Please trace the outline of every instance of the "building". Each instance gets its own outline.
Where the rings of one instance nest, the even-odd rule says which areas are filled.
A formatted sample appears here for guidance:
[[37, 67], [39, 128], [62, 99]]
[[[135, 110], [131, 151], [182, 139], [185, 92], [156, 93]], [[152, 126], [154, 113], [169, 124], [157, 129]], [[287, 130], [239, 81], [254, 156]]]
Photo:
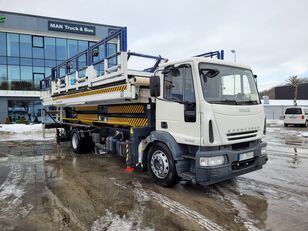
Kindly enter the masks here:
[[[267, 96], [271, 99], [283, 100], [294, 99], [294, 92], [295, 90], [293, 86], [289, 85], [281, 85], [283, 86], [278, 86], [271, 88], [271, 89], [260, 92], [261, 96]], [[308, 100], [308, 83], [306, 79], [306, 82], [301, 84], [299, 84], [298, 89], [297, 95], [297, 99], [302, 100]]]
[[115, 26], [92, 23], [24, 14], [0, 11], [0, 123], [4, 123], [7, 116], [10, 116], [13, 122], [17, 122], [19, 118], [24, 117], [26, 121], [32, 119], [40, 117], [41, 109], [39, 97], [40, 95], [40, 81], [51, 74], [51, 68], [81, 51], [85, 50], [90, 46], [121, 27]]
[[[294, 87], [289, 85], [284, 85], [286, 86], [279, 86], [275, 87], [275, 99], [293, 99], [294, 97]], [[300, 84], [298, 87], [297, 99], [302, 100], [308, 100], [308, 83], [302, 83], [304, 84]]]

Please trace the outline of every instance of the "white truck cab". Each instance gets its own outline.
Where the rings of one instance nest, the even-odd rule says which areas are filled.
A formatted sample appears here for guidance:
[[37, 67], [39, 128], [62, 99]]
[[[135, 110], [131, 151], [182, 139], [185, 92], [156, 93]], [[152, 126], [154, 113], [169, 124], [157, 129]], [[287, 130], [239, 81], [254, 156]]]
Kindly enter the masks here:
[[[156, 101], [156, 131], [167, 133], [180, 145], [188, 147], [186, 153], [182, 154], [186, 158], [191, 158], [195, 160], [194, 171], [198, 183], [209, 184], [260, 168], [266, 163], [267, 159], [265, 148], [267, 144], [261, 141], [265, 133], [265, 115], [256, 86], [255, 77], [249, 67], [227, 62], [202, 58], [192, 58], [192, 59], [171, 63], [166, 63], [160, 66], [157, 73], [160, 80], [160, 93]], [[179, 159], [177, 163], [182, 163]]]
[[293, 107], [295, 106], [291, 107], [286, 108], [286, 109], [284, 113], [284, 126], [286, 127], [290, 125], [301, 125], [307, 127], [308, 127], [308, 107], [299, 107], [301, 106]]

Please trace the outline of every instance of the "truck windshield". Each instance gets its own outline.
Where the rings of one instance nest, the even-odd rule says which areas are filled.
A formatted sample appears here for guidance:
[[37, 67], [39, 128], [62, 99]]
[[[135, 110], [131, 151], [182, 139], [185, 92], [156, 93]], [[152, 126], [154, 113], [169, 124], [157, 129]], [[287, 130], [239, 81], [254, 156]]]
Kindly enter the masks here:
[[236, 67], [220, 65], [204, 63], [199, 64], [199, 71], [201, 79], [203, 93], [205, 100], [209, 103], [215, 104], [248, 105], [256, 104], [260, 104], [259, 96], [253, 74], [252, 74], [251, 70]]

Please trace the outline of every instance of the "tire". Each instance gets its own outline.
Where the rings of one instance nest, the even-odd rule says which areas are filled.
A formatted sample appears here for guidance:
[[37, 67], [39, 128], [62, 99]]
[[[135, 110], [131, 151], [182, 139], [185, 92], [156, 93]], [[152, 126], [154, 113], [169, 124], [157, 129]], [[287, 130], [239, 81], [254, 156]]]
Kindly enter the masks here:
[[288, 127], [288, 124], [284, 124], [284, 127]]
[[84, 133], [84, 137], [81, 137], [80, 132], [76, 129], [74, 129], [71, 136], [71, 146], [74, 152], [78, 154], [88, 152], [92, 150], [94, 146], [93, 142], [92, 142], [91, 138], [88, 133]]
[[147, 162], [147, 166], [151, 176], [157, 184], [163, 187], [171, 187], [179, 182], [180, 178], [178, 176], [176, 172], [175, 162], [174, 161], [171, 153], [168, 147], [165, 145], [161, 143], [155, 143], [150, 149], [148, 155]]
[[308, 121], [307, 119], [304, 125], [304, 127], [308, 127]]

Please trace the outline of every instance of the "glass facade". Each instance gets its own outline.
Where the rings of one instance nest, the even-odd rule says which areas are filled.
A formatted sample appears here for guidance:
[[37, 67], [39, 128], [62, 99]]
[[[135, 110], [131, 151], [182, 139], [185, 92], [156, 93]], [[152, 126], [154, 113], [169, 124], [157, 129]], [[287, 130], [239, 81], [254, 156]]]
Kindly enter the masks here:
[[95, 42], [91, 41], [86, 41], [70, 39], [58, 38], [43, 36], [20, 34], [14, 33], [0, 32], [0, 90], [39, 90], [40, 86], [40, 82], [45, 76], [49, 76], [51, 73], [51, 68], [71, 57], [75, 55], [79, 52], [85, 50]]
[[9, 117], [11, 122], [14, 123], [20, 123], [22, 118], [23, 119], [25, 123], [41, 122], [41, 105], [40, 100], [8, 100], [8, 118]]

